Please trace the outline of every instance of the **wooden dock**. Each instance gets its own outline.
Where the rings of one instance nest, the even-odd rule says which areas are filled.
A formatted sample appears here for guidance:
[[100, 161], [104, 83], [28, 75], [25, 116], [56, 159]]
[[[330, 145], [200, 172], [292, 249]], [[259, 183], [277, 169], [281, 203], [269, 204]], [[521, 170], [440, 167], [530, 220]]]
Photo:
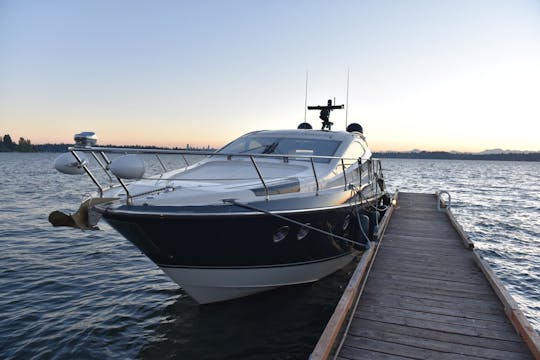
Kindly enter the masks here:
[[389, 213], [379, 242], [365, 253], [350, 281], [335, 311], [311, 356], [311, 360], [332, 358], [342, 360], [351, 359], [540, 359], [540, 338], [490, 268], [481, 258], [449, 210], [438, 211], [437, 207], [438, 197], [434, 194], [399, 193], [398, 206]]

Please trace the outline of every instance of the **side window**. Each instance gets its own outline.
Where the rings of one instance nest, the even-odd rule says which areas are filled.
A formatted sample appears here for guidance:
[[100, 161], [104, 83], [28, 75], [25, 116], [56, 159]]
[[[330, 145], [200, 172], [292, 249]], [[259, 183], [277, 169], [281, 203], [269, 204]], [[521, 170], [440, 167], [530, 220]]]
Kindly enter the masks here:
[[347, 150], [344, 155], [344, 162], [346, 167], [348, 167], [353, 164], [357, 162], [358, 158], [359, 158], [364, 155], [365, 151], [365, 150], [361, 143], [357, 141], [353, 141], [355, 142], [352, 142]]
[[[352, 166], [352, 165], [357, 164], [358, 158], [362, 157], [365, 153], [365, 149], [360, 142], [355, 141], [350, 144], [348, 149], [345, 152], [343, 156], [343, 165], [340, 160], [333, 172], [336, 175], [343, 172], [343, 166], [344, 164], [345, 170], [346, 170]], [[356, 174], [356, 170], [353, 173], [353, 178], [347, 179], [350, 181], [354, 181]]]

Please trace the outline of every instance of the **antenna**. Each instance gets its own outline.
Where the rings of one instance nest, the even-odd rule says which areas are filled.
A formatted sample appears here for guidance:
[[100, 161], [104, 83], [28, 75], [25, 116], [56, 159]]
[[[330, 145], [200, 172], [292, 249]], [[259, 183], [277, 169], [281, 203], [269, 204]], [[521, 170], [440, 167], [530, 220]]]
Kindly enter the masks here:
[[349, 91], [349, 84], [350, 72], [350, 68], [348, 68], [347, 77], [347, 82], [346, 99], [346, 107], [345, 105], [346, 112], [346, 116], [345, 123], [346, 121], [345, 127], [347, 127], [348, 123], [348, 115]]
[[307, 122], [307, 105], [308, 87], [308, 71], [306, 71], [305, 84], [305, 97], [304, 114], [304, 123]]

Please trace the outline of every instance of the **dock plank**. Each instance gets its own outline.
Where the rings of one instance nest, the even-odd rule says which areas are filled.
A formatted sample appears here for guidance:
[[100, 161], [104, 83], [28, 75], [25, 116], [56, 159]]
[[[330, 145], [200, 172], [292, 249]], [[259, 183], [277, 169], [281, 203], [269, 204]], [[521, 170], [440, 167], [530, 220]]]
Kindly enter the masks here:
[[479, 357], [497, 360], [509, 360], [514, 359], [519, 360], [523, 358], [523, 353], [497, 349], [493, 349], [477, 346], [477, 344], [461, 344], [454, 342], [448, 342], [446, 338], [436, 339], [431, 339], [417, 336], [417, 334], [409, 334], [388, 332], [386, 329], [380, 330], [372, 328], [353, 328], [350, 333], [355, 337], [377, 340], [384, 339], [385, 342], [390, 342], [396, 344], [411, 346], [416, 348], [447, 353], [458, 353], [462, 355]]
[[524, 343], [515, 341], [494, 340], [494, 339], [479, 337], [474, 337], [462, 334], [451, 333], [428, 329], [418, 328], [410, 328], [412, 327], [396, 324], [390, 324], [377, 321], [359, 319], [350, 327], [350, 332], [353, 336], [359, 330], [369, 329], [381, 331], [385, 331], [392, 334], [403, 334], [425, 339], [445, 341], [452, 344], [472, 345], [483, 348], [512, 352], [527, 353], [528, 349]]
[[422, 278], [447, 279], [467, 283], [485, 283], [485, 278], [481, 272], [477, 271], [468, 271], [461, 268], [443, 269], [439, 266], [434, 266], [430, 267], [423, 264], [419, 264], [414, 262], [409, 262], [405, 268], [399, 264], [388, 262], [379, 262], [374, 267], [375, 271], [384, 274], [386, 273], [391, 274], [400, 273], [406, 276], [416, 276]]
[[445, 212], [437, 210], [437, 196], [430, 194], [399, 193], [399, 205], [392, 214], [357, 306], [351, 316], [351, 322], [335, 359], [438, 359], [533, 359], [533, 355], [505, 314], [505, 309], [475, 260], [471, 249], [465, 247], [461, 236], [452, 224]]
[[405, 302], [411, 299], [417, 300], [427, 304], [435, 304], [452, 308], [464, 308], [471, 309], [472, 311], [496, 314], [500, 315], [504, 310], [500, 302], [494, 299], [482, 299], [474, 298], [470, 299], [461, 297], [457, 300], [455, 295], [450, 295], [429, 293], [427, 294], [409, 290], [393, 289], [384, 289], [374, 292], [370, 289], [366, 289], [363, 296], [376, 298], [385, 297], [389, 298], [396, 297]]
[[378, 316], [391, 316], [397, 318], [401, 318], [408, 320], [415, 320], [437, 322], [437, 323], [470, 327], [472, 331], [492, 330], [497, 332], [498, 336], [503, 336], [508, 340], [514, 340], [519, 341], [519, 337], [511, 327], [508, 322], [500, 321], [487, 320], [470, 317], [465, 317], [461, 314], [442, 314], [435, 312], [430, 312], [425, 309], [406, 309], [403, 305], [398, 308], [394, 307], [372, 305], [374, 306], [366, 307], [361, 311], [357, 311], [355, 316], [362, 317], [371, 316], [371, 314]]
[[397, 309], [401, 309], [415, 311], [422, 311], [428, 313], [459, 317], [497, 322], [501, 322], [507, 324], [509, 321], [505, 318], [501, 318], [498, 312], [480, 312], [476, 309], [463, 307], [450, 306], [443, 303], [436, 302], [428, 303], [424, 300], [412, 299], [402, 299], [396, 296], [389, 296], [380, 298], [367, 295], [363, 295], [363, 297], [371, 302], [375, 305], [382, 308], [385, 307]]
[[[340, 360], [402, 360], [405, 358], [402, 356], [392, 355], [380, 352], [363, 349], [358, 348], [354, 348], [347, 346], [343, 346], [341, 354], [335, 359]], [[411, 357], [407, 359], [412, 359]]]
[[472, 292], [480, 294], [491, 294], [491, 289], [488, 284], [476, 283], [472, 283], [465, 281], [462, 279], [451, 279], [448, 277], [444, 278], [431, 276], [413, 276], [402, 273], [375, 273], [372, 278], [376, 281], [376, 280], [390, 284], [403, 284], [403, 283], [425, 287], [426, 286], [431, 288], [452, 290], [457, 291], [463, 291]]
[[446, 349], [449, 351], [437, 351], [433, 350], [409, 345], [405, 345], [379, 339], [373, 339], [357, 336], [348, 338], [345, 342], [346, 346], [378, 352], [392, 355], [401, 356], [406, 358], [419, 359], [455, 360], [485, 360], [486, 357], [469, 356], [454, 352], [451, 352], [451, 349]]

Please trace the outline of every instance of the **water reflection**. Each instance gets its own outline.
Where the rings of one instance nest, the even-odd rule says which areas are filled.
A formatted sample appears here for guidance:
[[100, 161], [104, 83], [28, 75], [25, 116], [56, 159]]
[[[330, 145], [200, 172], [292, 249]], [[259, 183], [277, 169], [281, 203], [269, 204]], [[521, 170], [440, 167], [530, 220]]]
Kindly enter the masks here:
[[164, 358], [209, 359], [304, 359], [308, 357], [333, 310], [354, 267], [353, 263], [345, 269], [316, 283], [283, 288], [230, 302], [197, 306], [192, 300], [180, 298], [162, 310], [159, 315], [165, 319], [152, 331], [154, 339], [144, 346], [138, 356], [145, 359]]

